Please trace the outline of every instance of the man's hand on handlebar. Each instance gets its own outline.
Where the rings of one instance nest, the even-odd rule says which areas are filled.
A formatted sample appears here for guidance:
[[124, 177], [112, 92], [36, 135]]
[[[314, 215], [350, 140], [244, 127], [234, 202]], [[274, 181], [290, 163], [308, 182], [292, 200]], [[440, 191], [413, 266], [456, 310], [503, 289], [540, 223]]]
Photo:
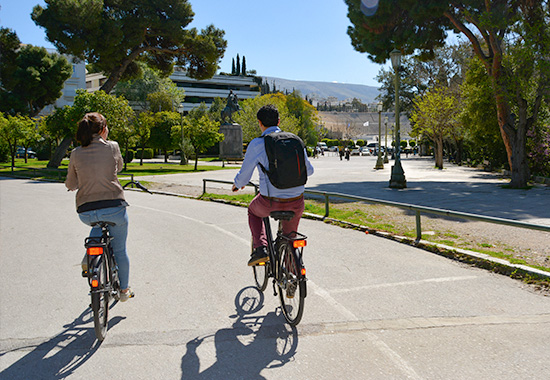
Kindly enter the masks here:
[[[236, 187], [235, 184], [233, 184], [232, 189], [233, 192], [237, 192], [239, 189], [239, 188]], [[242, 188], [241, 186], [240, 190], [244, 189], [245, 186], [243, 186]]]

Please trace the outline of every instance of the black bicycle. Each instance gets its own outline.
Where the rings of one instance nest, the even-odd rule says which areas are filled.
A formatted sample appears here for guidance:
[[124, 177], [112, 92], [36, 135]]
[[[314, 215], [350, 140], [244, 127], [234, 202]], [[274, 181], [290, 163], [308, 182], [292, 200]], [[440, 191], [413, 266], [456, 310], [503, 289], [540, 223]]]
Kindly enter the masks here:
[[257, 288], [262, 292], [267, 288], [268, 278], [273, 278], [273, 287], [274, 295], [279, 295], [282, 311], [286, 320], [290, 325], [295, 326], [300, 322], [303, 314], [305, 298], [307, 296], [306, 277], [306, 270], [303, 264], [303, 250], [306, 245], [306, 236], [297, 232], [293, 232], [289, 235], [283, 235], [281, 220], [291, 220], [295, 214], [291, 211], [274, 211], [269, 215], [278, 222], [277, 238], [273, 239], [269, 217], [263, 218], [263, 222], [266, 230], [268, 245], [269, 261], [253, 267], [254, 278]]
[[[119, 300], [120, 296], [120, 283], [118, 275], [118, 268], [111, 244], [113, 238], [109, 232], [109, 227], [116, 225], [112, 222], [100, 221], [91, 225], [94, 227], [100, 227], [102, 231], [102, 235], [98, 237], [89, 237], [85, 239], [87, 270], [82, 272], [83, 277], [87, 278], [90, 286], [91, 304], [93, 315], [95, 333], [98, 340], [103, 341], [106, 335], [108, 324], [108, 315], [110, 299]], [[149, 193], [149, 191], [137, 181], [131, 181], [124, 185], [123, 189], [130, 185], [134, 185], [140, 189]]]

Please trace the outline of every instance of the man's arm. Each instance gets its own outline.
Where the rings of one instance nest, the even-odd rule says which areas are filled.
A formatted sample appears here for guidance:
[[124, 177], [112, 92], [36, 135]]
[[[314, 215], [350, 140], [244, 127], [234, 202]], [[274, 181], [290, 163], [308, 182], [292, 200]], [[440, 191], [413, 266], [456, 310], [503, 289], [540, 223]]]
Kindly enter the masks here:
[[249, 144], [240, 170], [237, 174], [234, 179], [234, 183], [232, 189], [234, 192], [244, 188], [248, 184], [257, 165], [259, 161], [260, 149], [263, 143], [263, 139], [253, 139]]

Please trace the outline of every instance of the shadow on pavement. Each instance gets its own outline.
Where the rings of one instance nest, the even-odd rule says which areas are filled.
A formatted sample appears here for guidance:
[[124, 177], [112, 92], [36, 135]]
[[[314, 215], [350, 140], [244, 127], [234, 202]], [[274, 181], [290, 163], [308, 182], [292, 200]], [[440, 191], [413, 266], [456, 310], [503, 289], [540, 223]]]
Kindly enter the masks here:
[[[196, 338], [186, 343], [187, 350], [182, 359], [182, 379], [222, 379], [226, 380], [241, 379], [262, 379], [261, 370], [281, 367], [293, 359], [298, 345], [298, 334], [296, 328], [286, 324], [284, 318], [280, 312], [270, 312], [264, 315], [256, 315], [263, 307], [263, 294], [254, 287], [245, 287], [237, 295], [235, 301], [237, 315], [229, 316], [236, 319], [230, 328], [222, 329], [211, 335]], [[202, 354], [210, 352], [209, 347], [200, 347], [206, 343], [213, 338], [215, 350], [215, 361], [207, 369], [201, 362], [201, 356], [203, 361], [207, 361]]]
[[[414, 181], [407, 182], [407, 188], [398, 190], [389, 188], [389, 182], [369, 181], [361, 182], [328, 183], [307, 187], [307, 190], [341, 193], [358, 196], [437, 208], [470, 213], [516, 220], [537, 219], [550, 219], [550, 210], [547, 206], [550, 199], [550, 192], [545, 189], [504, 189], [500, 183], [428, 181], [424, 182]], [[336, 198], [330, 199], [346, 202], [352, 202]]]
[[[93, 325], [84, 327], [92, 321], [92, 309], [88, 308], [72, 322], [63, 326], [64, 330], [57, 335], [33, 348], [30, 352], [0, 373], [0, 378], [14, 380], [42, 379], [46, 380], [67, 378], [95, 354], [101, 344], [96, 340]], [[10, 352], [27, 350], [33, 346], [22, 345], [1, 353], [0, 357]], [[119, 323], [124, 317], [114, 317], [109, 322], [109, 329]]]

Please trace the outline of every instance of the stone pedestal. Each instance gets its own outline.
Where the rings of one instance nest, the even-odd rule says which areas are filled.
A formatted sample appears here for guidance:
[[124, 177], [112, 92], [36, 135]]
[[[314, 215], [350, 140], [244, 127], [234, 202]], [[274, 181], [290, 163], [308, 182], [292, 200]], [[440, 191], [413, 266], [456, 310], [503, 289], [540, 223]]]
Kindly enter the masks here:
[[224, 140], [219, 143], [220, 149], [220, 158], [225, 160], [232, 159], [243, 159], [243, 138], [242, 127], [238, 124], [221, 124], [219, 132], [225, 135]]

